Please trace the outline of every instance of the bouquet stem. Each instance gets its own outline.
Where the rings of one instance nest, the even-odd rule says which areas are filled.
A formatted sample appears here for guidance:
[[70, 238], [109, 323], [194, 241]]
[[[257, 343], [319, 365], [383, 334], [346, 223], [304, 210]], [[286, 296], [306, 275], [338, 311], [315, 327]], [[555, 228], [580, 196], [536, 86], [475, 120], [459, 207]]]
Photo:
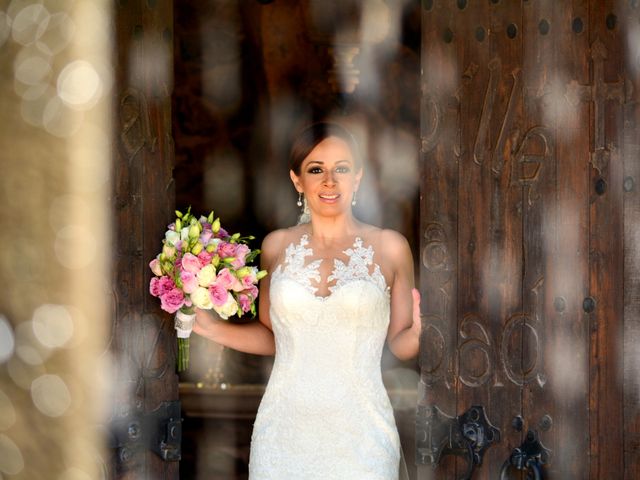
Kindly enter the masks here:
[[182, 372], [187, 370], [189, 366], [189, 338], [177, 338], [178, 345], [177, 364], [177, 371]]

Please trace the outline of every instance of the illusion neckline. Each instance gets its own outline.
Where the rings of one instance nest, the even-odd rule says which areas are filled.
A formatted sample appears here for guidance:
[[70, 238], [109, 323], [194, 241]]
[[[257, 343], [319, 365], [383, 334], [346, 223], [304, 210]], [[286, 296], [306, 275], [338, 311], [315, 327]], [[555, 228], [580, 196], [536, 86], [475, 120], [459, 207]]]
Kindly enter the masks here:
[[[317, 270], [321, 262], [326, 261], [333, 261], [333, 268], [328, 278], [334, 276], [339, 264], [349, 268], [352, 261], [352, 257], [356, 254], [356, 249], [371, 250], [371, 261], [369, 266], [373, 268], [373, 272], [367, 271], [366, 278], [357, 278], [341, 285], [339, 281], [333, 285], [327, 285], [329, 293], [325, 295], [319, 295], [315, 292], [321, 287], [312, 285], [309, 282], [308, 286], [312, 291], [305, 287], [305, 284], [293, 278], [290, 279], [303, 286], [316, 300], [325, 301], [329, 299], [343, 287], [356, 281], [364, 281], [372, 284], [379, 290], [388, 297], [390, 296], [390, 288], [379, 264], [372, 259], [376, 252], [371, 244], [364, 245], [364, 241], [360, 235], [356, 235], [351, 243], [341, 251], [348, 258], [346, 262], [339, 258], [335, 257], [331, 259], [325, 258], [313, 258], [315, 251], [309, 244], [309, 234], [305, 233], [300, 236], [297, 242], [291, 241], [288, 245], [285, 251], [293, 250], [293, 253], [303, 251], [302, 257], [303, 261], [302, 269], [306, 269]], [[278, 271], [283, 274], [291, 264], [287, 253], [283, 262], [275, 268], [274, 273]], [[378, 284], [375, 279], [376, 273], [381, 279], [382, 285]], [[304, 258], [310, 256], [312, 257], [311, 261], [305, 263]], [[320, 281], [319, 273], [315, 272], [317, 276], [316, 281]], [[352, 249], [351, 253], [347, 252]], [[338, 279], [335, 278], [330, 281]]]

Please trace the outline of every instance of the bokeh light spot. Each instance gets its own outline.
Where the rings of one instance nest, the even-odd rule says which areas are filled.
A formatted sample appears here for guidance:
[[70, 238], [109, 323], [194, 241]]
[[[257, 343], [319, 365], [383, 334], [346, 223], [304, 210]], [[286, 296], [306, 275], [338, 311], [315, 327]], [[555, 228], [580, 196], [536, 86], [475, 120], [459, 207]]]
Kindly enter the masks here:
[[13, 355], [15, 344], [15, 340], [13, 330], [7, 319], [2, 315], [0, 315], [0, 363], [3, 363], [9, 359]]
[[[53, 90], [51, 86], [46, 83], [41, 83], [34, 85], [26, 85], [18, 81], [17, 80], [14, 84], [16, 94], [25, 101], [35, 101], [43, 97], [48, 90], [49, 95], [44, 103], [45, 107], [48, 101], [52, 96]], [[44, 105], [40, 112], [38, 122], [40, 122], [44, 108]]]
[[30, 366], [26, 364], [15, 354], [6, 364], [8, 374], [11, 379], [16, 385], [25, 390], [30, 390], [33, 381], [39, 376], [45, 373], [44, 365], [34, 365]]
[[96, 253], [96, 241], [92, 233], [87, 229], [81, 226], [69, 226], [63, 228], [57, 233], [54, 245], [54, 249], [58, 260], [62, 265], [70, 269], [77, 269], [85, 267], [94, 260]]
[[58, 78], [57, 89], [59, 97], [68, 105], [74, 108], [83, 109], [91, 108], [99, 99], [101, 95], [102, 89], [101, 81], [99, 75], [90, 63], [85, 61], [74, 61], [66, 66], [61, 72]]
[[75, 133], [81, 128], [84, 116], [79, 112], [75, 111], [67, 106], [60, 98], [56, 96], [50, 99], [45, 107], [42, 118], [42, 124], [47, 131], [53, 135], [62, 138], [69, 137]]
[[73, 320], [69, 311], [64, 306], [58, 305], [46, 304], [37, 308], [34, 313], [32, 323], [33, 331], [37, 339], [45, 346], [51, 348], [58, 348], [64, 346], [72, 337], [74, 330]]
[[9, 16], [4, 12], [0, 11], [0, 47], [4, 44], [9, 37], [11, 33], [11, 20]]
[[34, 334], [31, 321], [25, 321], [17, 325], [15, 329], [16, 340], [15, 355], [27, 365], [34, 367], [42, 366], [51, 353], [50, 349], [40, 347]]
[[212, 205], [216, 205], [218, 212], [226, 218], [236, 218], [242, 213], [244, 206], [245, 193], [243, 180], [244, 172], [241, 160], [237, 152], [231, 148], [229, 148], [214, 153], [206, 159], [205, 170], [205, 189], [207, 202]]
[[6, 430], [14, 424], [16, 420], [16, 414], [15, 409], [12, 403], [10, 398], [0, 389], [0, 430]]
[[41, 89], [35, 90], [38, 87], [32, 87], [34, 90], [30, 90], [24, 93], [33, 98], [23, 98], [21, 105], [21, 115], [24, 121], [33, 126], [41, 127], [45, 110], [50, 101], [54, 98], [55, 94], [54, 89], [47, 85], [44, 85], [44, 90]]
[[31, 386], [31, 392], [32, 400], [37, 409], [45, 415], [52, 417], [58, 417], [64, 414], [69, 408], [71, 404], [71, 396], [68, 387], [58, 375], [45, 374], [34, 380]]
[[40, 365], [44, 363], [43, 357], [42, 357], [37, 349], [30, 345], [18, 345], [16, 348], [16, 355], [19, 356], [22, 361], [29, 365]]
[[42, 24], [37, 36], [38, 36], [37, 47], [42, 51], [48, 54], [53, 55], [58, 54], [68, 46], [74, 34], [76, 29], [75, 25], [69, 16], [65, 13], [56, 13], [50, 17], [48, 25]]
[[35, 42], [46, 28], [50, 18], [48, 10], [42, 4], [33, 4], [22, 9], [14, 18], [12, 29], [12, 35], [14, 40], [22, 45], [26, 45]]
[[0, 434], [0, 471], [9, 475], [18, 475], [24, 468], [24, 460], [20, 450], [14, 442], [5, 434]]
[[22, 83], [28, 85], [37, 85], [47, 80], [47, 78], [51, 72], [50, 60], [41, 55], [34, 54], [32, 55], [20, 55], [18, 56], [14, 65], [14, 74], [16, 79]]

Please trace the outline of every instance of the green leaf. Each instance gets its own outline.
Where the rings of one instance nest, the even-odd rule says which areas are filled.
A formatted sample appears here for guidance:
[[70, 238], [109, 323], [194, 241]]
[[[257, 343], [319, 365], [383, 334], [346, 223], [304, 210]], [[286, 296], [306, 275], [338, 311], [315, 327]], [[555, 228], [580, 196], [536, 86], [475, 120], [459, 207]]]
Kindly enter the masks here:
[[245, 256], [245, 264], [248, 264], [256, 259], [260, 252], [260, 250], [254, 250]]

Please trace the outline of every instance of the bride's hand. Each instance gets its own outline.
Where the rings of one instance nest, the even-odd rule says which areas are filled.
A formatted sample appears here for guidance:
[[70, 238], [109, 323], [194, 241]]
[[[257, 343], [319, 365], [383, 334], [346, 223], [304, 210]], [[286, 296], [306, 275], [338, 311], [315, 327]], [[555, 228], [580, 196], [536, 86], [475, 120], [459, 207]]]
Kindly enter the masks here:
[[421, 298], [419, 291], [415, 288], [412, 289], [413, 305], [413, 314], [412, 316], [413, 320], [411, 328], [414, 332], [419, 339], [420, 337], [422, 327], [421, 316], [420, 304]]
[[215, 324], [214, 316], [212, 315], [212, 311], [195, 308], [196, 315], [194, 324], [193, 328], [193, 332], [204, 337], [208, 337], [211, 331]]

